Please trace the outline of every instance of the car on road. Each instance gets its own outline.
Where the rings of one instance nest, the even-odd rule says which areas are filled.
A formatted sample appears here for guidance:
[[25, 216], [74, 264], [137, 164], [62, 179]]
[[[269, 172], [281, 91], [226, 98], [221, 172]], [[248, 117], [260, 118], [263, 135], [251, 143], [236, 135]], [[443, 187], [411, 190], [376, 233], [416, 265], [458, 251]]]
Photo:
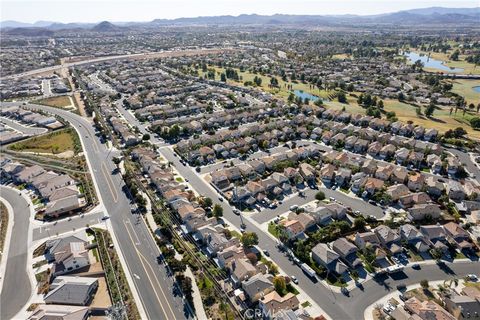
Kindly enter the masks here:
[[416, 270], [420, 270], [421, 268], [420, 264], [416, 263], [411, 265], [412, 269]]
[[239, 215], [240, 215], [240, 210], [235, 208], [234, 207], [233, 212], [234, 214]]
[[370, 199], [369, 201], [368, 199], [368, 203], [372, 205], [377, 206], [377, 204], [374, 200]]
[[292, 207], [291, 205], [289, 209], [292, 211], [296, 211], [298, 209], [298, 205], [292, 205]]
[[477, 282], [478, 280], [478, 279], [477, 275], [473, 274], [468, 274], [466, 277], [466, 279], [471, 280], [469, 281]]
[[354, 212], [354, 216], [360, 216], [361, 214], [362, 213], [358, 210], [355, 210]]
[[218, 197], [218, 200], [222, 202], [223, 202], [224, 198], [223, 200], [223, 197]]
[[110, 217], [106, 215], [102, 217], [102, 218], [100, 219], [104, 221], [109, 219]]
[[270, 256], [270, 254], [268, 250], [263, 250], [264, 255], [268, 257]]
[[349, 291], [346, 287], [342, 287], [341, 290], [342, 294], [346, 295], [344, 296], [349, 296]]
[[290, 277], [292, 282], [296, 284], [298, 284], [299, 283], [297, 278], [294, 276], [292, 276]]
[[334, 202], [337, 200], [333, 197], [329, 197], [329, 200]]

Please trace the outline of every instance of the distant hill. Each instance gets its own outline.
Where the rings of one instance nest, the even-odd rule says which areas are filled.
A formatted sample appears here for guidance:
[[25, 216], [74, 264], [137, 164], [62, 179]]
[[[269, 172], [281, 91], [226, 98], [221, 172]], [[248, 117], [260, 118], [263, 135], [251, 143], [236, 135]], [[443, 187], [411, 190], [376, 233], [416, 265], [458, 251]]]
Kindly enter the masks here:
[[50, 30], [77, 29], [88, 29], [95, 32], [116, 32], [123, 31], [127, 28], [144, 27], [155, 27], [167, 25], [261, 25], [278, 25], [321, 26], [355, 25], [368, 24], [414, 25], [437, 24], [447, 24], [468, 23], [477, 24], [480, 20], [480, 7], [470, 8], [454, 8], [430, 7], [369, 16], [347, 15], [299, 15], [277, 14], [272, 15], [242, 14], [238, 16], [225, 15], [221, 16], [209, 16], [189, 18], [167, 19], [158, 19], [148, 22], [119, 22], [113, 23], [104, 21], [97, 24], [89, 23], [62, 23], [43, 21], [33, 23], [24, 23], [12, 20], [0, 22], [0, 28], [4, 29], [13, 28], [44, 28]]
[[117, 26], [107, 21], [102, 21], [104, 22], [101, 22], [90, 29], [91, 31], [100, 32], [113, 32], [122, 31], [124, 28]]
[[1, 31], [5, 33], [5, 34], [18, 36], [26, 36], [33, 37], [38, 36], [49, 37], [54, 35], [54, 31], [43, 28], [12, 28], [4, 31]]

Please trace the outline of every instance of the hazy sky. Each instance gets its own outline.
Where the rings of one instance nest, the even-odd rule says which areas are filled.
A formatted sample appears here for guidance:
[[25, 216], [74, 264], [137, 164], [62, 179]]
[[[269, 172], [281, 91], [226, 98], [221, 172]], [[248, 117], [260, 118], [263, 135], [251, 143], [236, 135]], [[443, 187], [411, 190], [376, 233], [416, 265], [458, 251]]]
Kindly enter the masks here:
[[33, 22], [41, 20], [63, 22], [97, 22], [105, 20], [114, 21], [148, 21], [158, 18], [170, 18], [223, 15], [256, 14], [273, 14], [277, 13], [290, 14], [355, 14], [364, 15], [390, 12], [407, 9], [436, 6], [453, 7], [474, 7], [479, 6], [479, 0], [176, 0], [102, 0], [98, 1], [92, 0], [77, 1], [73, 0], [34, 1], [30, 0], [0, 0], [0, 20], [15, 20], [25, 22]]

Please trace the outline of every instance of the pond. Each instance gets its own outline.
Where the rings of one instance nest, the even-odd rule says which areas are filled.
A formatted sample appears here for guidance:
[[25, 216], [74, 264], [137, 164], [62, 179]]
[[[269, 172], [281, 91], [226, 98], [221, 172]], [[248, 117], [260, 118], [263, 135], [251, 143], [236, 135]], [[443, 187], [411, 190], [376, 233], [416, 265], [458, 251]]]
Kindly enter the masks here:
[[430, 58], [426, 55], [421, 55], [417, 53], [413, 52], [404, 52], [404, 55], [408, 58], [411, 63], [415, 63], [418, 60], [420, 60], [426, 68], [432, 68], [444, 71], [451, 72], [461, 72], [465, 70], [461, 68], [454, 68], [444, 65], [444, 61], [436, 60], [432, 58]]
[[293, 92], [295, 96], [302, 98], [303, 101], [306, 98], [313, 102], [314, 102], [321, 98], [317, 96], [316, 96], [302, 90], [294, 90]]
[[476, 92], [480, 93], [480, 86], [476, 86], [472, 87], [472, 89]]

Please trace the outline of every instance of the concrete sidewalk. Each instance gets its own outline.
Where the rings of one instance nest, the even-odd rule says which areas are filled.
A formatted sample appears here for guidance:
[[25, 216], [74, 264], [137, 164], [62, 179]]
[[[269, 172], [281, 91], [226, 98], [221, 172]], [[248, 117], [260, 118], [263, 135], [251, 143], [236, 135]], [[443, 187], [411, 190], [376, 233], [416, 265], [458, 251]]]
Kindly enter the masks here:
[[202, 320], [207, 320], [208, 318], [204, 309], [204, 308], [200, 292], [194, 275], [189, 267], [188, 266], [185, 272], [185, 276], [189, 277], [192, 281], [192, 287], [193, 293], [192, 293], [195, 312], [197, 319]]

